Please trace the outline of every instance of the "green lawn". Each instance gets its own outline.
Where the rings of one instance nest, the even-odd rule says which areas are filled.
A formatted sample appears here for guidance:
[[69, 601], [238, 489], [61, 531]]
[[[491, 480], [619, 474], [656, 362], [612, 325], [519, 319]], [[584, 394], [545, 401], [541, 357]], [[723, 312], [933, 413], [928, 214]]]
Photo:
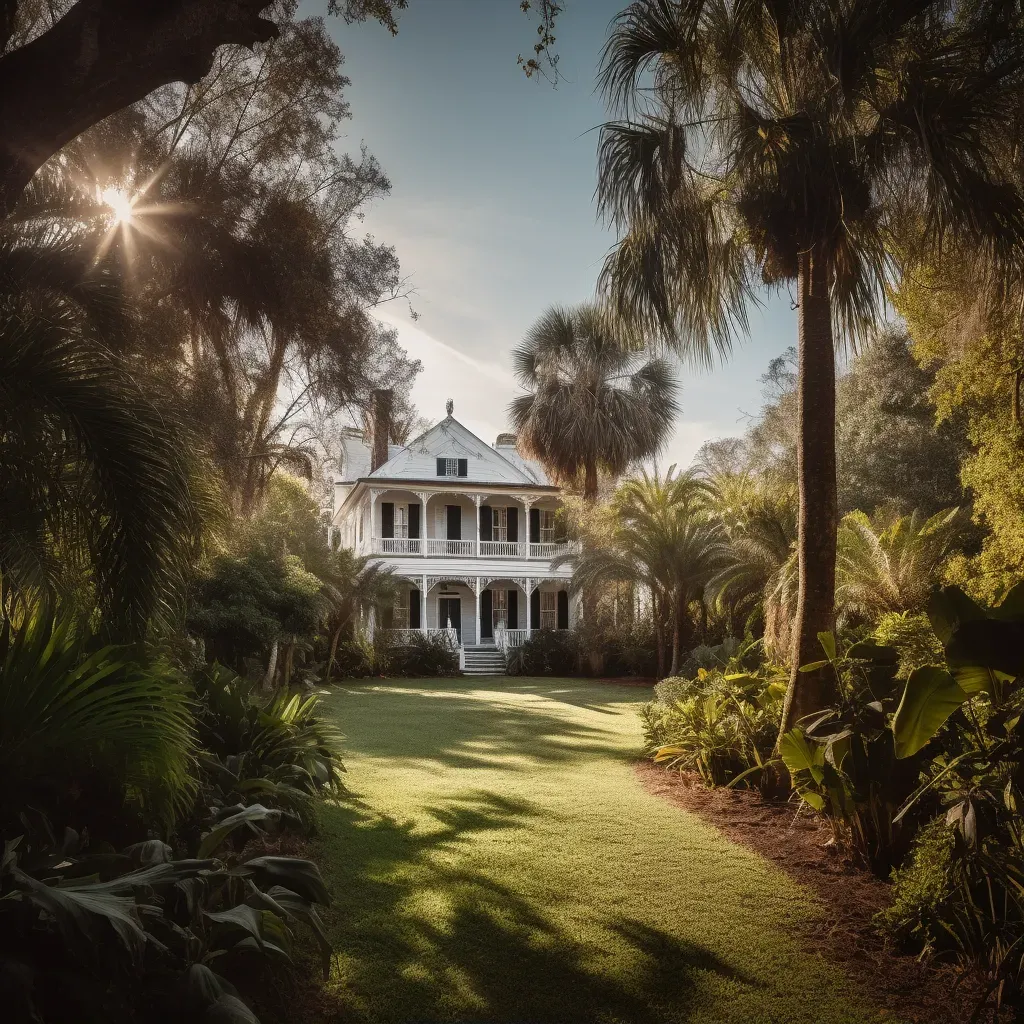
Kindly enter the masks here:
[[854, 1000], [840, 975], [791, 936], [793, 923], [815, 912], [811, 897], [779, 871], [702, 822], [641, 790], [630, 766], [641, 744], [635, 707], [647, 691], [571, 680], [528, 679], [462, 680], [402, 681], [337, 689], [325, 701], [346, 739], [350, 802], [324, 810], [321, 859], [335, 901], [329, 923], [339, 956], [329, 990], [334, 1019], [347, 1022], [637, 1022], [858, 1022], [883, 1019]]

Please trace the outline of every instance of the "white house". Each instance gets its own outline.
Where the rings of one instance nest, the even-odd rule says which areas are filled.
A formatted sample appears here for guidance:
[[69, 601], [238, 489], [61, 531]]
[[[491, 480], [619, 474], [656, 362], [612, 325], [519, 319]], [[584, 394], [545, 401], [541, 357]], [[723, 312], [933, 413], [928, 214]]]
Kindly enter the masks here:
[[[568, 598], [569, 567], [552, 568], [551, 560], [569, 549], [555, 514], [561, 503], [560, 489], [551, 483], [540, 465], [517, 453], [514, 434], [502, 434], [489, 446], [454, 418], [450, 401], [446, 418], [405, 446], [370, 446], [362, 432], [352, 429], [343, 434], [339, 474], [335, 475], [332, 530], [336, 540], [358, 554], [376, 556], [409, 584], [379, 626], [397, 630], [455, 630], [465, 671], [503, 670], [502, 654], [537, 629], [568, 629], [576, 616], [576, 603]], [[374, 434], [387, 438], [383, 427]]]

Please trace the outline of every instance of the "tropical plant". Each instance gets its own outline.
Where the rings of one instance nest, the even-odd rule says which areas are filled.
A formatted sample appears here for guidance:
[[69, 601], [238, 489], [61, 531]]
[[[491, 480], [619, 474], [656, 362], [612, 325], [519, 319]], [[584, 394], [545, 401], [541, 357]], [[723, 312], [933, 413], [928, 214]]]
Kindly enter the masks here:
[[199, 674], [195, 684], [197, 697], [196, 722], [203, 771], [203, 806], [243, 806], [253, 800], [297, 814], [307, 826], [312, 824], [312, 799], [317, 796], [337, 796], [343, 789], [341, 774], [345, 771], [339, 755], [340, 738], [321, 716], [319, 697], [278, 691], [270, 700], [259, 700], [256, 684], [216, 663]]
[[171, 620], [201, 530], [201, 503], [194, 488], [184, 431], [141, 390], [137, 377], [82, 331], [79, 317], [62, 305], [32, 303], [0, 296], [0, 477], [4, 480], [4, 500], [0, 508], [0, 612], [20, 618], [41, 599], [80, 599], [85, 608], [98, 603], [113, 631], [138, 638], [152, 619]]
[[938, 580], [941, 567], [955, 537], [959, 510], [954, 508], [941, 511], [926, 519], [916, 512], [896, 518], [887, 524], [877, 515], [875, 523], [863, 513], [850, 513], [840, 523], [836, 579], [836, 605], [845, 615], [857, 615], [874, 621], [882, 614], [892, 612], [919, 612], [924, 608]]
[[836, 555], [835, 342], [853, 340], [877, 320], [895, 268], [898, 234], [903, 251], [934, 252], [949, 234], [972, 241], [985, 264], [1012, 265], [1024, 225], [1024, 203], [1012, 173], [1002, 163], [1005, 125], [1015, 119], [1024, 72], [1024, 37], [1016, 10], [1001, 5], [893, 0], [887, 3], [804, 0], [786, 4], [724, 0], [638, 0], [619, 15], [605, 50], [601, 82], [610, 103], [624, 118], [604, 126], [599, 149], [600, 210], [623, 234], [605, 265], [601, 281], [614, 310], [648, 337], [656, 332], [699, 363], [728, 350], [736, 330], [746, 331], [746, 309], [757, 279], [780, 287], [794, 282], [799, 314], [799, 586], [791, 683], [782, 731], [829, 702], [830, 674], [798, 670], [817, 659], [818, 633], [833, 629]]
[[582, 553], [563, 556], [563, 560], [573, 565], [572, 590], [591, 592], [607, 582], [624, 582], [646, 587], [652, 596], [660, 675], [665, 674], [665, 649], [672, 651], [668, 675], [677, 675], [680, 658], [694, 631], [689, 605], [703, 601], [705, 587], [725, 563], [727, 552], [723, 530], [706, 516], [706, 484], [691, 475], [676, 473], [673, 465], [665, 476], [645, 472], [619, 486], [612, 503], [613, 527], [609, 538], [602, 544], [584, 546]]
[[18, 1021], [60, 1020], [81, 1014], [83, 1007], [102, 1007], [104, 1020], [136, 1020], [142, 1007], [148, 1020], [218, 1020], [259, 1024], [232, 984], [218, 973], [235, 961], [260, 956], [288, 959], [297, 926], [308, 926], [320, 945], [325, 975], [329, 968], [331, 948], [316, 908], [331, 902], [316, 865], [303, 859], [259, 854], [241, 857], [224, 846], [240, 829], [255, 835], [273, 826], [280, 813], [253, 804], [241, 810], [231, 809], [213, 820], [193, 859], [176, 860], [170, 846], [156, 839], [138, 843], [118, 853], [90, 852], [83, 838], [69, 829], [58, 845], [46, 829], [6, 839], [0, 866], [0, 970], [4, 976], [6, 1005]]
[[794, 790], [808, 806], [823, 814], [831, 826], [836, 843], [852, 852], [857, 859], [882, 877], [887, 877], [893, 866], [901, 862], [913, 836], [912, 822], [903, 822], [896, 812], [915, 789], [922, 762], [901, 760], [889, 723], [897, 705], [897, 652], [869, 640], [856, 643], [840, 654], [833, 634], [822, 634], [820, 642], [825, 655], [824, 664], [801, 667], [808, 672], [824, 666], [833, 674], [837, 703], [783, 734], [779, 742], [779, 755], [789, 773]]
[[608, 317], [594, 305], [568, 309], [553, 307], [532, 326], [523, 344], [513, 351], [513, 369], [520, 383], [531, 392], [514, 400], [508, 410], [522, 450], [538, 458], [557, 478], [575, 482], [582, 476], [584, 498], [592, 503], [597, 498], [599, 471], [617, 477], [635, 464], [660, 452], [678, 411], [676, 397], [678, 386], [667, 361], [650, 357], [621, 337]]
[[0, 771], [5, 781], [0, 801], [0, 828], [8, 829], [22, 809], [31, 805], [53, 816], [60, 825], [82, 826], [90, 815], [98, 817], [97, 798], [109, 796], [112, 814], [124, 817], [126, 801], [154, 825], [164, 829], [190, 807], [197, 789], [196, 742], [190, 689], [185, 680], [166, 664], [139, 662], [137, 649], [107, 645], [96, 639], [85, 623], [52, 613], [36, 612], [16, 628], [6, 621], [0, 628]]
[[909, 934], [938, 950], [951, 949], [964, 964], [982, 969], [989, 982], [985, 1000], [1019, 1002], [1024, 986], [1024, 835], [1020, 820], [1021, 780], [1024, 775], [1024, 733], [1021, 729], [1024, 693], [1024, 584], [1018, 584], [997, 607], [982, 608], [955, 587], [935, 593], [928, 609], [932, 625], [944, 648], [946, 667], [928, 666], [915, 670], [908, 679], [892, 726], [897, 754], [902, 758], [931, 755], [923, 783], [906, 803], [898, 818], [918, 810], [924, 800], [941, 800], [944, 834], [939, 858], [930, 851], [925, 834], [903, 881], [904, 891], [923, 884], [925, 871], [938, 876], [926, 892], [919, 927], [908, 927], [905, 911], [909, 896], [891, 912], [888, 923], [900, 934]]
[[745, 651], [740, 651], [723, 668], [709, 670], [700, 668], [693, 679], [671, 677], [658, 684], [655, 701], [643, 706], [641, 713], [647, 749], [654, 761], [670, 768], [697, 773], [706, 786], [745, 785], [771, 786], [773, 777], [769, 770], [785, 688], [784, 680], [771, 668], [749, 672], [743, 671], [741, 665]]

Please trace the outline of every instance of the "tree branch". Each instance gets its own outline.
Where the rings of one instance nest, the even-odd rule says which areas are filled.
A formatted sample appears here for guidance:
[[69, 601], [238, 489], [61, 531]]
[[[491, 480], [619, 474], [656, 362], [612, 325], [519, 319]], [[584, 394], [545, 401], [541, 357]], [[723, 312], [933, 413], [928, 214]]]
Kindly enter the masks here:
[[[277, 27], [259, 14], [270, 5], [269, 0], [79, 0], [58, 23], [34, 40], [0, 58], [0, 214], [7, 215], [36, 170], [62, 146], [105, 117], [140, 100], [159, 87], [174, 82], [195, 83], [210, 71], [216, 50], [222, 45], [254, 46], [277, 36]], [[0, 36], [8, 13], [13, 10], [12, 0], [0, 0]]]

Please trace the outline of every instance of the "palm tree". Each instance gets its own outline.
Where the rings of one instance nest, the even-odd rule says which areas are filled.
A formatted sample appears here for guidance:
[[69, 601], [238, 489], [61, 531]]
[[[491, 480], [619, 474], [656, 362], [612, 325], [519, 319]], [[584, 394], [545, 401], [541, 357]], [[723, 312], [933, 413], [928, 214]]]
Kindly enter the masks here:
[[0, 617], [24, 620], [32, 606], [56, 597], [77, 598], [84, 611], [98, 604], [110, 629], [130, 637], [139, 637], [151, 620], [169, 614], [201, 533], [204, 505], [185, 433], [139, 384], [139, 375], [101, 343], [100, 336], [115, 340], [132, 328], [131, 305], [122, 294], [115, 266], [95, 256], [95, 238], [82, 219], [69, 231], [28, 214], [13, 219], [0, 231], [0, 479], [4, 483], [0, 510]]
[[578, 479], [582, 474], [584, 499], [592, 503], [597, 498], [599, 470], [617, 476], [636, 463], [659, 453], [679, 409], [676, 400], [678, 385], [667, 362], [629, 347], [614, 329], [609, 318], [595, 306], [585, 305], [570, 309], [555, 307], [546, 312], [530, 329], [523, 344], [512, 352], [515, 375], [531, 393], [515, 399], [510, 406], [510, 415], [523, 450], [535, 456], [559, 478]]
[[799, 312], [799, 589], [791, 678], [781, 730], [826, 702], [826, 673], [798, 673], [800, 665], [819, 659], [818, 632], [833, 629], [837, 522], [835, 447], [835, 340], [856, 340], [883, 308], [885, 286], [893, 280], [896, 235], [917, 255], [937, 250], [947, 234], [975, 242], [996, 268], [1009, 263], [1024, 231], [1024, 201], [1001, 161], [1004, 127], [1016, 117], [1024, 74], [1024, 39], [1015, 5], [918, 0], [637, 0], [618, 17], [604, 53], [600, 84], [620, 120], [604, 125], [599, 146], [599, 204], [622, 237], [603, 267], [602, 286], [614, 310], [648, 336], [655, 331], [687, 356], [703, 364], [728, 351], [734, 334], [747, 331], [746, 308], [757, 283], [794, 286]]
[[327, 566], [317, 566], [317, 574], [323, 583], [322, 596], [327, 607], [326, 624], [330, 637], [329, 655], [324, 679], [330, 680], [342, 631], [354, 625], [360, 613], [369, 608], [380, 608], [393, 601], [401, 583], [390, 568], [373, 561], [369, 556], [359, 557], [347, 549], [339, 548], [330, 554]]
[[659, 675], [664, 675], [666, 650], [671, 644], [671, 662], [667, 674], [676, 674], [692, 630], [691, 604], [702, 599], [706, 585], [721, 567], [727, 555], [723, 532], [704, 512], [707, 486], [692, 476], [676, 474], [673, 466], [664, 477], [645, 473], [622, 484], [611, 503], [615, 526], [605, 543], [584, 546], [580, 555], [563, 557], [573, 565], [572, 589], [592, 593], [599, 586], [613, 581], [643, 586], [652, 596]]

